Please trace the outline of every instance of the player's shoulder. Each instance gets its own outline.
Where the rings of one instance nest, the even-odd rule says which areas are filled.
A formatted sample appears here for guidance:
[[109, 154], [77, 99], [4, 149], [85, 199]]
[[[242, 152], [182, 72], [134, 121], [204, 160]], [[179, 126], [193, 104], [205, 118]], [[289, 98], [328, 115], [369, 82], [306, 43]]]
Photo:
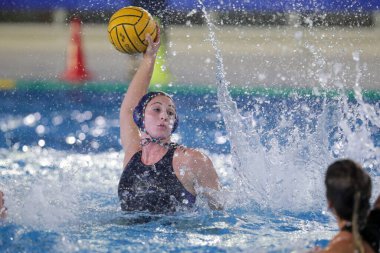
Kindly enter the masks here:
[[187, 155], [190, 156], [197, 156], [201, 157], [206, 156], [203, 152], [198, 149], [194, 148], [190, 148], [183, 145], [178, 145], [176, 149], [176, 153], [181, 154]]
[[342, 231], [336, 235], [331, 241], [327, 248], [326, 248], [324, 252], [328, 253], [332, 252], [336, 253], [345, 252], [353, 252], [354, 248], [354, 239], [352, 233], [346, 231]]
[[208, 156], [199, 150], [194, 148], [190, 148], [182, 145], [179, 145], [176, 150], [175, 155], [179, 157], [182, 160], [192, 162], [206, 161], [209, 159]]

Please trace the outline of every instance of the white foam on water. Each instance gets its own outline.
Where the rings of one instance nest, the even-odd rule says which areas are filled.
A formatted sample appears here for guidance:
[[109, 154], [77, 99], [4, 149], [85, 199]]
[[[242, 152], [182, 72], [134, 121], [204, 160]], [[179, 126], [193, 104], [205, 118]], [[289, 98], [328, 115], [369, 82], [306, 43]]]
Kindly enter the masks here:
[[[96, 216], [106, 213], [121, 213], [117, 193], [117, 188], [122, 169], [123, 152], [111, 152], [83, 154], [45, 148], [38, 146], [29, 146], [27, 150], [0, 149], [0, 188], [5, 194], [7, 206], [9, 210], [8, 221], [25, 226], [30, 226], [36, 229], [48, 229], [54, 231], [68, 228], [72, 224], [77, 224], [90, 221], [81, 219], [90, 217], [96, 223]], [[227, 155], [210, 153], [204, 150], [211, 158], [224, 185], [228, 184], [234, 180], [231, 163], [231, 156]], [[200, 207], [207, 209], [207, 205], [200, 200]]]
[[29, 148], [26, 152], [14, 150], [0, 149], [0, 172], [2, 179], [0, 183], [0, 188], [5, 192], [7, 205], [9, 210], [9, 219], [19, 224], [40, 228], [57, 229], [61, 226], [70, 223], [77, 222], [86, 210], [99, 208], [99, 202], [93, 204], [100, 198], [86, 198], [86, 194], [97, 193], [116, 197], [118, 180], [122, 170], [122, 160], [119, 152], [114, 152], [95, 154], [72, 154], [65, 151], [59, 151], [51, 149], [44, 149], [37, 146]]

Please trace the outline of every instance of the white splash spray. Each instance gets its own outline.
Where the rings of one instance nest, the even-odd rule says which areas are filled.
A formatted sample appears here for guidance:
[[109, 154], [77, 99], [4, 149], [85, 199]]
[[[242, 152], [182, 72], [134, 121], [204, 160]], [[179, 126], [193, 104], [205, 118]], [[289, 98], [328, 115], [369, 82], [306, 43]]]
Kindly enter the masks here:
[[[307, 105], [300, 101], [295, 108], [284, 108], [277, 126], [266, 135], [271, 137], [269, 148], [260, 142], [263, 135], [252, 116], [260, 112], [260, 104], [247, 116], [243, 116], [236, 104], [232, 99], [228, 90], [229, 84], [226, 80], [225, 75], [223, 61], [214, 30], [216, 29], [211, 20], [202, 1], [198, 0], [207, 23], [209, 31], [209, 39], [215, 52], [216, 62], [216, 76], [218, 92], [218, 105], [221, 110], [230, 141], [233, 165], [236, 175], [232, 189], [233, 195], [229, 204], [232, 206], [248, 204], [255, 201], [262, 208], [267, 208], [279, 210], [306, 211], [319, 209], [325, 205], [323, 179], [325, 169], [334, 159], [348, 157], [354, 159], [368, 167], [378, 167], [375, 160], [377, 148], [373, 144], [369, 127], [370, 122], [377, 124], [378, 114], [373, 106], [365, 103], [362, 98], [359, 86], [360, 70], [357, 66], [357, 82], [355, 86], [355, 97], [358, 102], [357, 106], [350, 105], [343, 89], [336, 100], [328, 100], [325, 92], [320, 93], [319, 88], [315, 89], [316, 102], [321, 104], [322, 112], [310, 114]], [[322, 71], [326, 62], [315, 47], [306, 43], [303, 46], [314, 55], [318, 70], [313, 72], [313, 78], [317, 78], [321, 86], [322, 90], [327, 88], [328, 76]], [[315, 126], [300, 130], [295, 124], [295, 116], [300, 110], [304, 110], [303, 116], [311, 122], [315, 122]], [[352, 122], [355, 118], [359, 118], [364, 123], [353, 127]], [[334, 143], [331, 148], [330, 137], [335, 134]], [[284, 138], [288, 141], [285, 145], [280, 143]]]

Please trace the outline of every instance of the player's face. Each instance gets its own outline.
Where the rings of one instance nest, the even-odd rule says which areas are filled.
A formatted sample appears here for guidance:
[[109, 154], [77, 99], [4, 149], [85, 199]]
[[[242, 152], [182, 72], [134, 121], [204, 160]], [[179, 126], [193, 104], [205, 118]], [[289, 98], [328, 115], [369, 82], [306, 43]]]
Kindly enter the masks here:
[[147, 105], [145, 111], [144, 125], [146, 130], [152, 137], [157, 138], [166, 138], [170, 136], [172, 132], [173, 127], [176, 117], [176, 111], [175, 106], [172, 100], [166, 96], [158, 95], [151, 100]]

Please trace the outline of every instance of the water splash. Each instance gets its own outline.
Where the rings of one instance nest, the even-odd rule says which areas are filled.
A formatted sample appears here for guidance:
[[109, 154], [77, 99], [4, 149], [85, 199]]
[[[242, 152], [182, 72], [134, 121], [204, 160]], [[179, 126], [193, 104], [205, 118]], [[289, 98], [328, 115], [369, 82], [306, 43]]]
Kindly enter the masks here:
[[[9, 157], [10, 151], [5, 149], [0, 149], [0, 169], [7, 168], [1, 171], [2, 180], [0, 184], [0, 189], [4, 190], [6, 196], [14, 196], [6, 199], [9, 212], [9, 220], [27, 226], [56, 230], [68, 224], [80, 222], [81, 217], [94, 209], [101, 210], [98, 202], [99, 196], [94, 199], [88, 196], [92, 194], [112, 196], [113, 201], [117, 203], [115, 194], [116, 188], [115, 184], [120, 175], [121, 154], [117, 152], [105, 153], [95, 155], [67, 154], [67, 152], [41, 148], [37, 146], [30, 148], [27, 152], [19, 151], [11, 151], [11, 158]], [[112, 203], [112, 207], [116, 210], [119, 205]]]
[[[232, 99], [228, 89], [229, 83], [225, 77], [223, 60], [215, 33], [215, 27], [202, 1], [198, 0], [208, 27], [210, 43], [215, 51], [218, 104], [223, 116], [230, 142], [234, 172], [237, 176], [231, 190], [233, 196], [228, 204], [232, 206], [248, 204], [253, 201], [263, 209], [300, 211], [319, 210], [325, 205], [323, 179], [324, 171], [333, 160], [338, 158], [349, 157], [363, 164], [367, 168], [378, 170], [377, 154], [379, 149], [373, 144], [370, 126], [374, 124], [378, 127], [378, 112], [374, 106], [364, 102], [359, 84], [361, 74], [359, 66], [359, 54], [354, 52], [353, 57], [357, 64], [357, 79], [355, 84], [354, 95], [357, 103], [350, 102], [344, 86], [338, 82], [339, 95], [330, 99], [328, 94], [330, 89], [328, 85], [331, 78], [325, 71], [327, 64], [321, 53], [313, 44], [303, 43], [303, 47], [313, 55], [314, 61], [312, 65], [315, 70], [310, 70], [310, 77], [317, 80], [321, 87], [314, 88], [315, 103], [311, 106], [319, 108], [316, 113], [310, 113], [310, 103], [304, 102], [305, 98], [296, 94], [287, 98], [295, 102], [291, 105], [284, 105], [276, 126], [271, 129], [265, 129], [265, 120], [261, 125], [258, 115], [262, 114], [259, 98], [253, 111], [243, 113]], [[303, 118], [306, 123], [301, 128], [297, 122], [298, 118]], [[265, 119], [265, 115], [261, 115], [261, 119]]]
[[[249, 178], [254, 178], [245, 172], [240, 171], [240, 168], [249, 168], [248, 160], [241, 158], [249, 156], [250, 147], [258, 149], [254, 150], [260, 155], [264, 155], [263, 151], [259, 149], [258, 145], [251, 146], [252, 142], [258, 143], [258, 139], [251, 138], [249, 142], [245, 135], [247, 129], [243, 123], [244, 119], [240, 114], [236, 104], [232, 99], [229, 93], [228, 88], [229, 84], [226, 80], [225, 76], [223, 60], [216, 38], [214, 30], [215, 28], [207, 12], [205, 7], [201, 1], [198, 1], [202, 8], [203, 13], [208, 25], [209, 33], [209, 38], [216, 55], [216, 69], [217, 67], [216, 75], [218, 86], [217, 94], [218, 98], [218, 105], [222, 113], [225, 122], [227, 133], [228, 131], [231, 145], [231, 151], [233, 159], [233, 163], [236, 169], [234, 172], [238, 174], [241, 181], [235, 183], [243, 183], [241, 190], [248, 190], [253, 193], [256, 191], [250, 186]], [[258, 197], [262, 195], [258, 192]], [[235, 143], [239, 143], [239, 145], [235, 145]], [[262, 163], [262, 160], [258, 161]]]

